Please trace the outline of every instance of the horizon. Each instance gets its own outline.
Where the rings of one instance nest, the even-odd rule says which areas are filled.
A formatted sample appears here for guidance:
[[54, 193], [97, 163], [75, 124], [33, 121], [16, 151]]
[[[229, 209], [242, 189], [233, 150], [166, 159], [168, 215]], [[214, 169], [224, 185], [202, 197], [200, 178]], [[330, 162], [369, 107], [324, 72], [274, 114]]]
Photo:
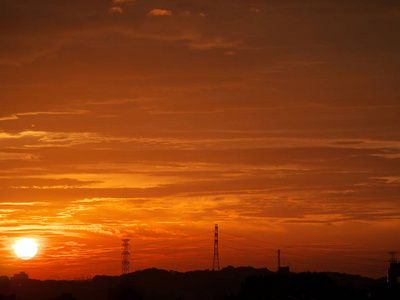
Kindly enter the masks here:
[[[231, 260], [220, 259], [221, 270], [228, 267], [240, 268], [245, 267], [260, 269], [265, 268], [272, 272], [277, 272], [278, 258], [278, 250], [280, 250], [280, 265], [284, 267], [288, 266], [293, 273], [309, 272], [323, 272], [342, 273], [378, 279], [387, 276], [388, 261], [382, 261], [382, 268], [373, 276], [368, 276], [368, 273], [357, 272], [356, 270], [362, 270], [371, 266], [370, 258], [365, 263], [364, 258], [348, 255], [344, 258], [330, 258], [322, 264], [312, 262], [312, 256], [305, 254], [304, 245], [298, 246], [294, 245], [288, 246], [272, 244], [291, 251], [287, 252], [277, 248], [272, 248], [271, 243], [249, 237], [241, 237], [236, 234], [228, 234], [223, 231], [219, 231], [219, 237], [224, 238], [219, 245], [219, 253], [230, 254]], [[130, 241], [129, 260], [130, 264], [129, 273], [151, 269], [165, 270], [179, 272], [206, 271], [212, 271], [213, 243], [213, 231], [196, 234], [197, 240], [192, 237], [186, 240], [175, 241], [174, 246], [169, 252], [163, 253], [163, 241], [143, 242], [135, 245]], [[111, 276], [120, 276], [124, 275], [121, 270], [123, 260], [122, 256], [123, 250], [121, 239], [121, 245], [112, 248], [110, 247], [106, 250], [112, 253], [113, 259], [107, 261], [102, 269], [107, 271], [100, 273], [93, 271], [89, 263], [84, 269], [78, 261], [76, 265], [80, 266], [81, 273], [68, 273], [59, 269], [54, 260], [48, 262], [47, 266], [52, 265], [44, 273], [41, 269], [42, 261], [36, 262], [36, 256], [28, 260], [23, 260], [14, 256], [14, 274], [1, 274], [9, 277], [22, 271], [39, 277], [32, 278], [30, 274], [30, 279], [46, 280], [55, 276], [61, 280], [72, 280], [100, 275]], [[164, 255], [164, 263], [157, 266], [148, 265], [141, 257]], [[183, 246], [190, 246], [190, 250], [194, 248], [200, 253], [204, 254], [197, 257], [196, 265], [189, 261], [196, 258]], [[252, 265], [238, 264], [238, 260], [249, 260], [249, 255], [258, 262], [257, 266]], [[173, 257], [177, 252], [181, 254], [180, 261], [184, 256], [184, 262], [175, 263], [175, 268], [171, 268]], [[334, 266], [341, 260], [346, 260], [351, 265], [344, 272], [342, 267]], [[236, 247], [243, 246], [246, 241], [252, 249], [241, 249]], [[204, 247], [192, 247], [196, 241]], [[297, 248], [303, 249], [301, 253], [292, 252]], [[169, 253], [173, 256], [169, 260], [165, 253]], [[204, 253], [208, 253], [211, 257], [205, 257]], [[185, 257], [187, 253], [193, 256]], [[210, 239], [203, 239], [208, 235]], [[380, 261], [372, 260], [376, 264]], [[136, 250], [131, 248], [136, 245]], [[102, 263], [98, 259], [96, 263]], [[258, 244], [258, 249], [254, 246]], [[209, 246], [205, 245], [208, 241]]]
[[[212, 268], [214, 223], [219, 225], [219, 255], [221, 267], [245, 265], [276, 270], [276, 250], [281, 249], [282, 263], [294, 271], [327, 271], [356, 274], [372, 278], [385, 277], [390, 251], [400, 251], [400, 117], [399, 86], [400, 39], [400, 4], [392, 1], [299, 0], [195, 0], [94, 0], [76, 1], [42, 0], [5, 0], [0, 3], [1, 36], [0, 79], [0, 270], [9, 277], [24, 270], [32, 277], [45, 279], [57, 272], [62, 277], [98, 274], [121, 274], [121, 238], [131, 238], [131, 270], [153, 268], [182, 271]], [[35, 257], [22, 260], [13, 251], [14, 244], [21, 238], [34, 238], [38, 249]]]
[[[79, 276], [75, 276], [68, 278], [61, 278], [56, 275], [52, 275], [45, 279], [41, 279], [35, 278], [30, 277], [28, 273], [21, 271], [16, 274], [12, 274], [14, 276], [0, 275], [0, 277], [6, 276], [11, 280], [21, 280], [18, 275], [28, 276], [27, 280], [34, 280], [45, 281], [49, 280], [60, 281], [91, 281], [95, 276], [104, 277], [121, 277], [128, 276], [134, 273], [149, 271], [164, 271], [168, 273], [181, 273], [181, 274], [197, 272], [219, 272], [234, 269], [245, 269], [264, 270], [268, 271], [270, 275], [279, 275], [280, 272], [271, 270], [265, 267], [263, 268], [255, 268], [251, 266], [235, 266], [229, 265], [224, 267], [219, 270], [205, 269], [198, 269], [183, 271], [178, 271], [171, 269], [162, 269], [153, 267], [151, 268], [140, 269], [131, 271], [129, 273], [112, 275], [106, 274], [98, 274], [91, 276], [82, 274]], [[340, 272], [322, 271], [317, 271], [303, 270], [305, 271], [295, 272], [290, 271], [282, 276], [287, 277], [295, 274], [310, 273], [318, 273], [322, 274], [326, 273], [335, 274], [345, 275], [365, 278], [369, 279], [376, 280], [386, 279], [386, 275], [378, 278], [373, 278], [364, 276], [357, 274], [353, 274]]]

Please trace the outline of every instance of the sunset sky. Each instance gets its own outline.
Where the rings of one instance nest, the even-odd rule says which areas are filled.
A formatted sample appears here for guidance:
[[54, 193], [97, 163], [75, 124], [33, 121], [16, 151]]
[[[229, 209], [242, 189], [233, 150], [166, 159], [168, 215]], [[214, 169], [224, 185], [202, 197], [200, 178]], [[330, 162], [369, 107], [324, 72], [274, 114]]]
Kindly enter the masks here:
[[[400, 250], [400, 1], [289, 0], [0, 0], [0, 275], [12, 275], [25, 270], [31, 278], [72, 278], [100, 274], [117, 275], [121, 273], [121, 238], [131, 238], [131, 271], [154, 267], [182, 271], [212, 268], [214, 224], [219, 224], [220, 265], [266, 267], [275, 271], [277, 250], [281, 249], [284, 263], [294, 271], [335, 271], [374, 277], [385, 277], [389, 251]], [[14, 242], [23, 237], [34, 238], [38, 244], [38, 253], [32, 260], [20, 260], [13, 252]]]

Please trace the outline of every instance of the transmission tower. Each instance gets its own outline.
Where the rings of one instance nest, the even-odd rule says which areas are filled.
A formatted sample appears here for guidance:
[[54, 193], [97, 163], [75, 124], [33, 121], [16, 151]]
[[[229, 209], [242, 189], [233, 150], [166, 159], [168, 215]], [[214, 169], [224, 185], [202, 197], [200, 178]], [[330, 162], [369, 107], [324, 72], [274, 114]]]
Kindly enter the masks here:
[[218, 247], [218, 224], [215, 224], [214, 244], [214, 250], [213, 267], [212, 269], [213, 271], [218, 270], [219, 272], [220, 268], [219, 260]]
[[122, 251], [121, 256], [122, 260], [121, 264], [122, 270], [122, 274], [128, 274], [129, 272], [130, 260], [129, 262], [130, 255], [130, 251], [129, 253], [130, 247], [129, 243], [130, 239], [122, 239], [122, 247], [121, 245]]

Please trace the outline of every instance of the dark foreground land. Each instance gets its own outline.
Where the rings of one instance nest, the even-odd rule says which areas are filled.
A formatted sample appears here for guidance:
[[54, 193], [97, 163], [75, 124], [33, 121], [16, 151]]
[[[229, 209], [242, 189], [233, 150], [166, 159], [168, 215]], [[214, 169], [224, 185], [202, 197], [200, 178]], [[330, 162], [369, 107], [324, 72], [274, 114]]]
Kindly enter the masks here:
[[0, 300], [74, 300], [120, 300], [124, 299], [137, 300], [215, 300], [219, 299], [226, 300], [297, 299], [335, 300], [382, 299], [400, 299], [400, 287], [388, 287], [384, 278], [377, 280], [353, 275], [334, 273], [305, 273], [277, 274], [266, 269], [256, 269], [249, 267], [242, 267], [238, 268], [228, 267], [216, 272], [210, 271], [196, 271], [183, 273], [156, 269], [149, 269], [135, 272], [122, 276], [95, 276], [92, 280], [82, 281], [64, 281], [48, 280], [44, 281], [27, 279], [23, 280], [10, 280], [6, 277], [2, 277], [0, 281]]

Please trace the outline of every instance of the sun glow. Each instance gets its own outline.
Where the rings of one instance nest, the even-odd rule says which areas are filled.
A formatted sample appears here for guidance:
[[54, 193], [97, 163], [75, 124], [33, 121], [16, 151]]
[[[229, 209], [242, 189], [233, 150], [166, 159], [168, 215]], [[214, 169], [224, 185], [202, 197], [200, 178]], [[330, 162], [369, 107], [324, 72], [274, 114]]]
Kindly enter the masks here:
[[36, 242], [32, 239], [27, 238], [23, 238], [19, 240], [18, 240], [16, 244], [14, 246], [14, 251], [17, 256], [22, 259], [29, 259], [35, 256], [37, 252], [37, 246]]

